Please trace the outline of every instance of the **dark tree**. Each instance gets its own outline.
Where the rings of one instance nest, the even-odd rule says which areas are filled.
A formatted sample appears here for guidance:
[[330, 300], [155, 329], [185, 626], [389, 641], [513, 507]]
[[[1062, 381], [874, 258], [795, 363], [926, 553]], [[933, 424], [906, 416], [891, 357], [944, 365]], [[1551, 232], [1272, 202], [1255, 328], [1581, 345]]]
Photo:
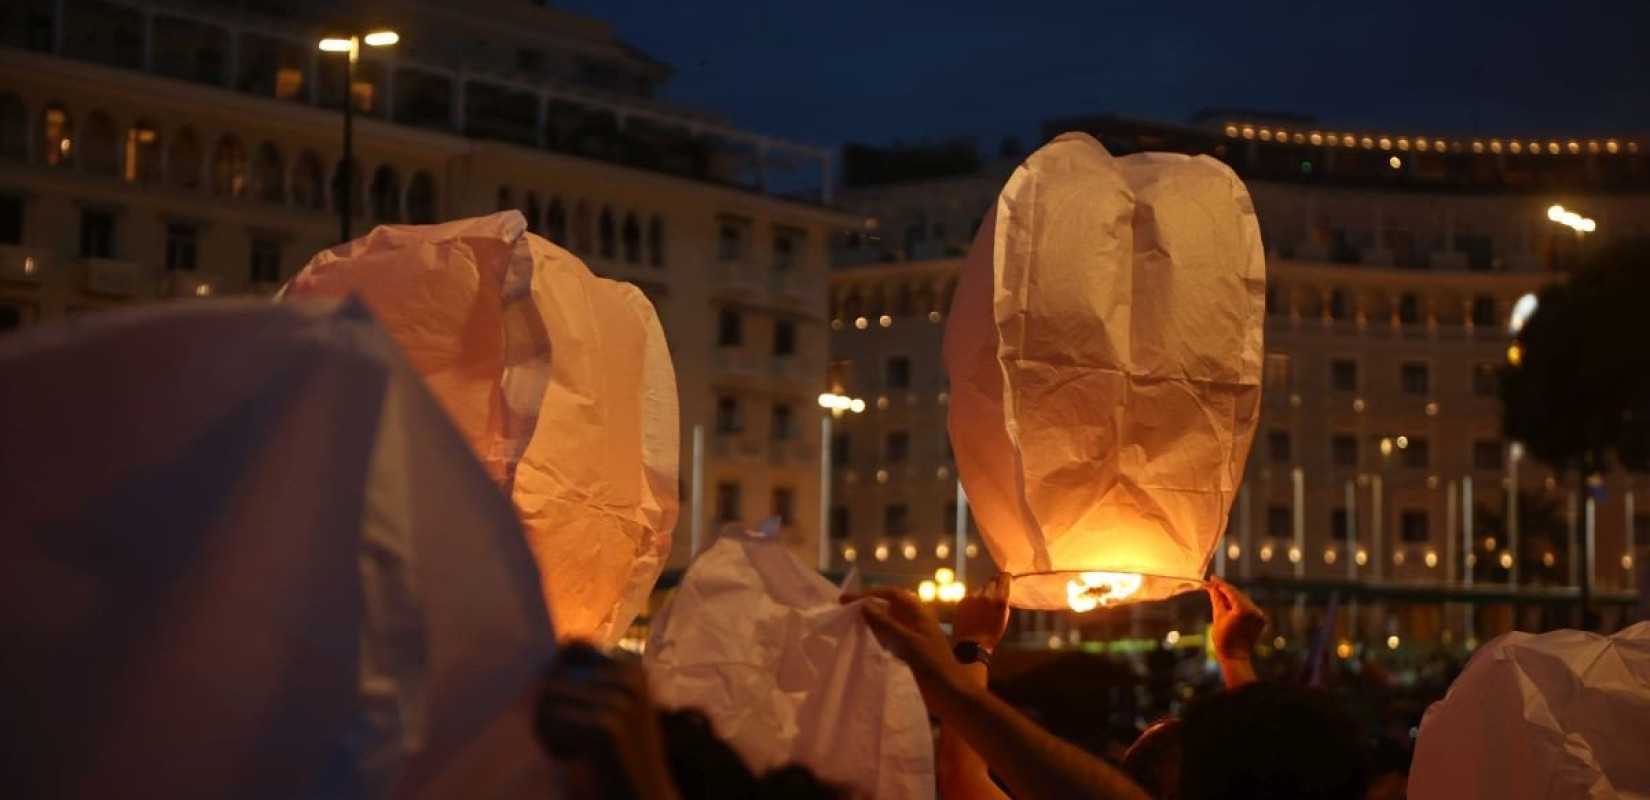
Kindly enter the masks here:
[[[1560, 472], [1574, 475], [1583, 501], [1588, 477], [1619, 466], [1636, 471], [1650, 470], [1650, 315], [1644, 305], [1650, 297], [1650, 239], [1634, 239], [1608, 244], [1566, 281], [1541, 290], [1538, 309], [1521, 330], [1502, 375], [1503, 432], [1509, 439], [1521, 442], [1535, 458]], [[1583, 569], [1582, 599], [1584, 614], [1590, 601], [1589, 570]], [[1592, 556], [1583, 543], [1582, 563], [1589, 563]]]

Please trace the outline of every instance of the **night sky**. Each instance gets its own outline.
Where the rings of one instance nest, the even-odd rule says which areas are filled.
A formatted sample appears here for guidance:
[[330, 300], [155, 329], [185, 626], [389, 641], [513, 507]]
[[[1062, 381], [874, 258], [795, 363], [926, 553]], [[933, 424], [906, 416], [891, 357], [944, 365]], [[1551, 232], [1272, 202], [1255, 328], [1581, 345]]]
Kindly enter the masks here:
[[1001, 0], [559, 0], [558, 7], [610, 21], [625, 40], [678, 69], [664, 99], [722, 114], [753, 131], [822, 145], [970, 135], [989, 146], [1008, 133], [1033, 144], [1042, 118], [1102, 112], [1176, 122], [1203, 107], [1249, 108], [1312, 115], [1336, 128], [1374, 127], [1418, 133], [1616, 134], [1650, 127], [1650, 0], [1471, 1], [1209, 0], [1048, 2]]

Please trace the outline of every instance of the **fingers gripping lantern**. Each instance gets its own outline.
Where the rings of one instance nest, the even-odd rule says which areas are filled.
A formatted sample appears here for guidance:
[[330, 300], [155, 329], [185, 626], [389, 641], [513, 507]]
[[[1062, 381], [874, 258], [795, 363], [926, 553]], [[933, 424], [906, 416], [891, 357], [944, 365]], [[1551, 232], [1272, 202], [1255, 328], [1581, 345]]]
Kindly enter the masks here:
[[1087, 134], [1064, 134], [1035, 153], [1012, 175], [982, 224], [964, 263], [946, 332], [944, 357], [951, 383], [949, 426], [960, 475], [986, 544], [999, 566], [1015, 574], [1012, 603], [1022, 608], [1088, 610], [1102, 606], [1164, 598], [1198, 586], [1224, 530], [1255, 429], [1259, 409], [1265, 288], [1263, 250], [1250, 196], [1230, 168], [1210, 158], [1145, 152], [1116, 159]]

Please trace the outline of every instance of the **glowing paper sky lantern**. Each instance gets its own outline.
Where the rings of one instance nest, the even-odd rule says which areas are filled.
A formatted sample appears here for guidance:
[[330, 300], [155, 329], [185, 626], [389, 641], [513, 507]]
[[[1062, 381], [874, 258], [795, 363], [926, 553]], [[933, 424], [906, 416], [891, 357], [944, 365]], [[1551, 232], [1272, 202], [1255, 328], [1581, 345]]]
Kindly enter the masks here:
[[951, 381], [950, 430], [959, 470], [987, 546], [1000, 567], [1015, 574], [1012, 602], [1022, 608], [1086, 610], [1126, 602], [1160, 599], [1200, 585], [1239, 485], [1258, 416], [1263, 349], [1264, 259], [1257, 222], [1247, 190], [1229, 168], [1211, 158], [1151, 153], [1114, 158], [1086, 134], [1066, 134], [1038, 151], [1012, 175], [983, 223], [964, 264], [946, 333], [944, 358]]
[[425, 380], [494, 479], [514, 501], [538, 565], [557, 634], [612, 644], [622, 635], [646, 599], [666, 560], [677, 509], [678, 414], [674, 372], [661, 328], [651, 303], [632, 285], [595, 277], [576, 256], [528, 232], [520, 212], [510, 212], [430, 226], [380, 226], [363, 238], [318, 254], [283, 292], [289, 298], [360, 295]]

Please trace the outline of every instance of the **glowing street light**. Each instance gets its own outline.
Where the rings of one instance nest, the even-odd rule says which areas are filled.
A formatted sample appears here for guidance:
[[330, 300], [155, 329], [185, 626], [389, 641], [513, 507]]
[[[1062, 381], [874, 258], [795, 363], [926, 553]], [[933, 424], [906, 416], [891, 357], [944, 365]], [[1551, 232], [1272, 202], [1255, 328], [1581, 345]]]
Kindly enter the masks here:
[[347, 242], [350, 238], [350, 215], [352, 206], [353, 116], [354, 97], [353, 89], [355, 69], [359, 58], [361, 43], [374, 47], [388, 47], [399, 43], [399, 34], [392, 30], [380, 29], [346, 37], [334, 36], [321, 39], [317, 45], [322, 52], [347, 54], [343, 104], [343, 155], [339, 174], [341, 185], [339, 209], [340, 225], [340, 242]]
[[[819, 395], [817, 401], [820, 407], [830, 412], [823, 416], [821, 427], [822, 435], [820, 446], [821, 457], [820, 496], [818, 539], [818, 569], [823, 572], [830, 567], [829, 530], [833, 468], [832, 457], [833, 443], [832, 427], [834, 418], [840, 416], [845, 412], [862, 413], [866, 405], [864, 399], [828, 392]], [[886, 555], [879, 555], [878, 560], [883, 560]]]
[[1579, 233], [1591, 233], [1597, 230], [1596, 221], [1573, 211], [1565, 209], [1562, 205], [1555, 204], [1547, 209], [1547, 216], [1549, 220], [1566, 226]]

